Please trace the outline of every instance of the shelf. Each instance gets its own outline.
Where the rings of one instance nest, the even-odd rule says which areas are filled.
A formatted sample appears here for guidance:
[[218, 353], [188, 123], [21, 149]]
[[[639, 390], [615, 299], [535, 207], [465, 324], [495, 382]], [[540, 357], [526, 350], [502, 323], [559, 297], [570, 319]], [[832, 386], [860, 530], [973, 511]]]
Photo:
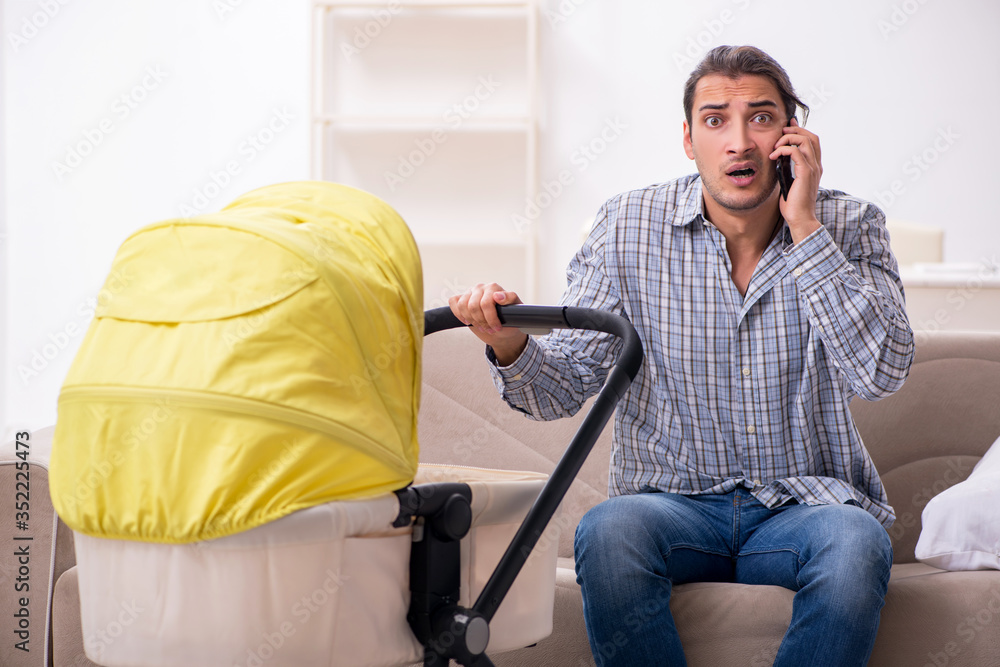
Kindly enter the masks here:
[[438, 130], [449, 132], [525, 132], [533, 129], [534, 119], [528, 116], [487, 116], [463, 118], [459, 117], [448, 117], [386, 116], [382, 117], [366, 115], [322, 115], [316, 117], [316, 121], [327, 126], [335, 126], [339, 129], [361, 132], [432, 132]]
[[394, 3], [383, 0], [361, 0], [349, 1], [327, 0], [316, 0], [314, 5], [333, 10], [340, 9], [383, 9], [391, 14], [394, 7], [403, 11], [429, 9], [477, 9], [500, 8], [528, 8], [534, 3], [529, 0], [495, 0], [488, 2], [474, 2], [458, 0], [451, 2], [445, 0], [429, 1], [411, 0], [399, 1]]
[[528, 54], [524, 47], [524, 37], [529, 21], [524, 11], [498, 17], [474, 18], [453, 15], [401, 14], [392, 17], [384, 29], [370, 30], [372, 19], [368, 15], [326, 17], [322, 19], [327, 37], [320, 67], [328, 84], [318, 101], [317, 114], [325, 116], [411, 116], [424, 117], [533, 116]]
[[322, 171], [338, 180], [368, 191], [392, 204], [401, 214], [417, 235], [465, 236], [473, 221], [488, 231], [486, 235], [502, 238], [518, 231], [511, 215], [523, 212], [531, 188], [524, 166], [530, 153], [529, 137], [523, 136], [516, 142], [504, 133], [441, 133], [441, 143], [434, 140], [435, 135], [424, 132], [362, 133], [341, 133], [328, 131], [324, 152], [326, 161]]
[[351, 2], [314, 0], [313, 96], [311, 117], [314, 178], [344, 183], [371, 192], [395, 208], [411, 228], [424, 260], [425, 295], [438, 301], [479, 281], [497, 281], [530, 300], [535, 290], [536, 229], [518, 223], [537, 194], [537, 132], [538, 10], [535, 0], [495, 0], [491, 2], [358, 0]]

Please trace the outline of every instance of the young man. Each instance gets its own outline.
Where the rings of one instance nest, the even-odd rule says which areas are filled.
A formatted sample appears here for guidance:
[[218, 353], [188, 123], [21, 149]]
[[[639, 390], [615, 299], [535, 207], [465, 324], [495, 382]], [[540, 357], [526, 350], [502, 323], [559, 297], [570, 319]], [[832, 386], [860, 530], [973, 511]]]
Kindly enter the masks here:
[[[685, 88], [684, 148], [699, 174], [618, 195], [603, 205], [592, 233], [569, 267], [564, 304], [610, 310], [628, 316], [642, 339], [646, 361], [616, 415], [609, 499], [588, 512], [577, 529], [575, 551], [589, 640], [598, 665], [685, 665], [683, 650], [667, 603], [673, 585], [697, 580], [779, 585], [795, 591], [792, 619], [774, 664], [788, 667], [865, 665], [873, 646], [893, 556], [887, 529], [895, 519], [877, 473], [853, 423], [848, 405], [853, 395], [876, 401], [901, 387], [912, 361], [913, 337], [904, 312], [902, 291], [881, 212], [873, 205], [837, 191], [818, 188], [822, 171], [819, 139], [796, 122], [796, 106], [808, 113], [781, 66], [757, 48], [723, 46], [712, 50], [692, 74]], [[519, 303], [517, 295], [491, 283], [451, 299], [451, 308], [484, 342], [505, 401], [537, 419], [552, 419], [572, 414], [599, 389], [618, 350], [617, 340], [602, 333], [563, 331], [535, 340], [515, 329], [500, 329], [494, 305]], [[788, 155], [796, 168], [787, 199], [780, 197], [775, 160]]]

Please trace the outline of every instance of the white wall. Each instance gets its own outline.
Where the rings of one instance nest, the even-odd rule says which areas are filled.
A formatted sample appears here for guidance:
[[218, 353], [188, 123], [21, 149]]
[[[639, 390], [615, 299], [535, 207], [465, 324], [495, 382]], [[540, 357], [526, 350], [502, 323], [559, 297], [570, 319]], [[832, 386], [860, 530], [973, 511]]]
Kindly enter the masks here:
[[[183, 213], [182, 206], [214, 211], [243, 191], [268, 183], [308, 177], [309, 15], [307, 0], [184, 0], [149, 2], [118, 0], [7, 0], [3, 7], [3, 89], [6, 240], [0, 236], [2, 333], [0, 425], [37, 428], [53, 422], [58, 388], [79, 342], [114, 252], [125, 237], [141, 225]], [[609, 195], [694, 171], [681, 149], [681, 89], [692, 65], [708, 48], [721, 43], [754, 43], [778, 58], [814, 111], [808, 126], [823, 140], [824, 184], [881, 202], [890, 216], [946, 227], [946, 261], [975, 261], [1000, 254], [1000, 237], [989, 198], [1000, 141], [991, 110], [1000, 108], [1000, 52], [995, 48], [1000, 6], [991, 0], [844, 0], [834, 3], [805, 3], [794, 0], [718, 0], [694, 3], [647, 0], [544, 0], [541, 19], [542, 109], [539, 176], [549, 182], [568, 169], [573, 181], [539, 216], [541, 301], [555, 301], [563, 287], [563, 268], [579, 241], [579, 229]], [[247, 138], [267, 131], [269, 123], [281, 128], [259, 152]], [[240, 169], [228, 183], [217, 174], [231, 161]], [[928, 163], [919, 167], [912, 157], [927, 152]], [[224, 186], [214, 189], [212, 171]], [[88, 152], [77, 161], [69, 151]], [[579, 148], [594, 143], [590, 156]]]
[[[85, 329], [114, 253], [126, 236], [140, 226], [187, 212], [181, 206], [216, 211], [240, 193], [264, 184], [308, 178], [309, 12], [307, 1], [173, 0], [169, 2], [8, 0], [5, 7], [5, 85], [8, 248], [3, 287], [7, 297], [6, 404], [0, 408], [5, 426], [41, 427], [54, 421], [57, 392]], [[234, 177], [223, 172], [230, 162], [240, 170]]]
[[[798, 92], [813, 109], [807, 127], [821, 137], [824, 172], [822, 185], [880, 202], [888, 216], [945, 227], [945, 262], [975, 262], [1000, 255], [1000, 231], [989, 193], [995, 191], [992, 163], [1000, 150], [1000, 124], [992, 121], [991, 110], [1000, 106], [1000, 55], [995, 37], [1000, 27], [1000, 4], [992, 0], [839, 0], [835, 2], [801, 2], [794, 0], [718, 0], [699, 2], [548, 0], [549, 20], [543, 22], [544, 96], [548, 98], [543, 134], [541, 179], [570, 168], [576, 182], [549, 207], [540, 225], [550, 286], [564, 283], [563, 269], [578, 240], [573, 233], [611, 194], [695, 171], [681, 149], [682, 88], [695, 61], [715, 44], [757, 44], [786, 67]], [[572, 159], [579, 146], [599, 137], [606, 120], [617, 118], [628, 127], [582, 172]], [[555, 299], [558, 288], [541, 295]], [[930, 162], [916, 162], [925, 151]]]

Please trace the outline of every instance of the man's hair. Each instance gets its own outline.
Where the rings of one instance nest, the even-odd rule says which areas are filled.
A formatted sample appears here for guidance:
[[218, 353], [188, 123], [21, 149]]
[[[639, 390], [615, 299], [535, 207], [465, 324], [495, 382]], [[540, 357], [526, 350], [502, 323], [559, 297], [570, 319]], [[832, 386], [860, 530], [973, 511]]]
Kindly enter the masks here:
[[713, 47], [693, 71], [685, 84], [683, 102], [686, 119], [690, 128], [692, 120], [692, 110], [696, 85], [700, 79], [707, 75], [720, 74], [733, 79], [746, 75], [761, 75], [770, 78], [776, 86], [783, 102], [788, 120], [795, 115], [796, 107], [800, 107], [803, 112], [800, 124], [804, 125], [809, 113], [809, 108], [796, 94], [787, 73], [773, 58], [763, 51], [753, 46], [723, 46]]

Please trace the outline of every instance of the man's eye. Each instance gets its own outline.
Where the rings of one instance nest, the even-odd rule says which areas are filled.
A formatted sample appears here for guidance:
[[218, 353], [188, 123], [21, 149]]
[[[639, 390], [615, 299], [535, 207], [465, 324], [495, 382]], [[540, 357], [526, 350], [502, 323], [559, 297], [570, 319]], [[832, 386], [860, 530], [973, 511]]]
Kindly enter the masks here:
[[771, 118], [769, 114], [759, 114], [754, 118], [754, 122], [761, 124], [769, 122]]
[[708, 117], [705, 122], [710, 127], [717, 127], [721, 124], [721, 120], [717, 117]]

